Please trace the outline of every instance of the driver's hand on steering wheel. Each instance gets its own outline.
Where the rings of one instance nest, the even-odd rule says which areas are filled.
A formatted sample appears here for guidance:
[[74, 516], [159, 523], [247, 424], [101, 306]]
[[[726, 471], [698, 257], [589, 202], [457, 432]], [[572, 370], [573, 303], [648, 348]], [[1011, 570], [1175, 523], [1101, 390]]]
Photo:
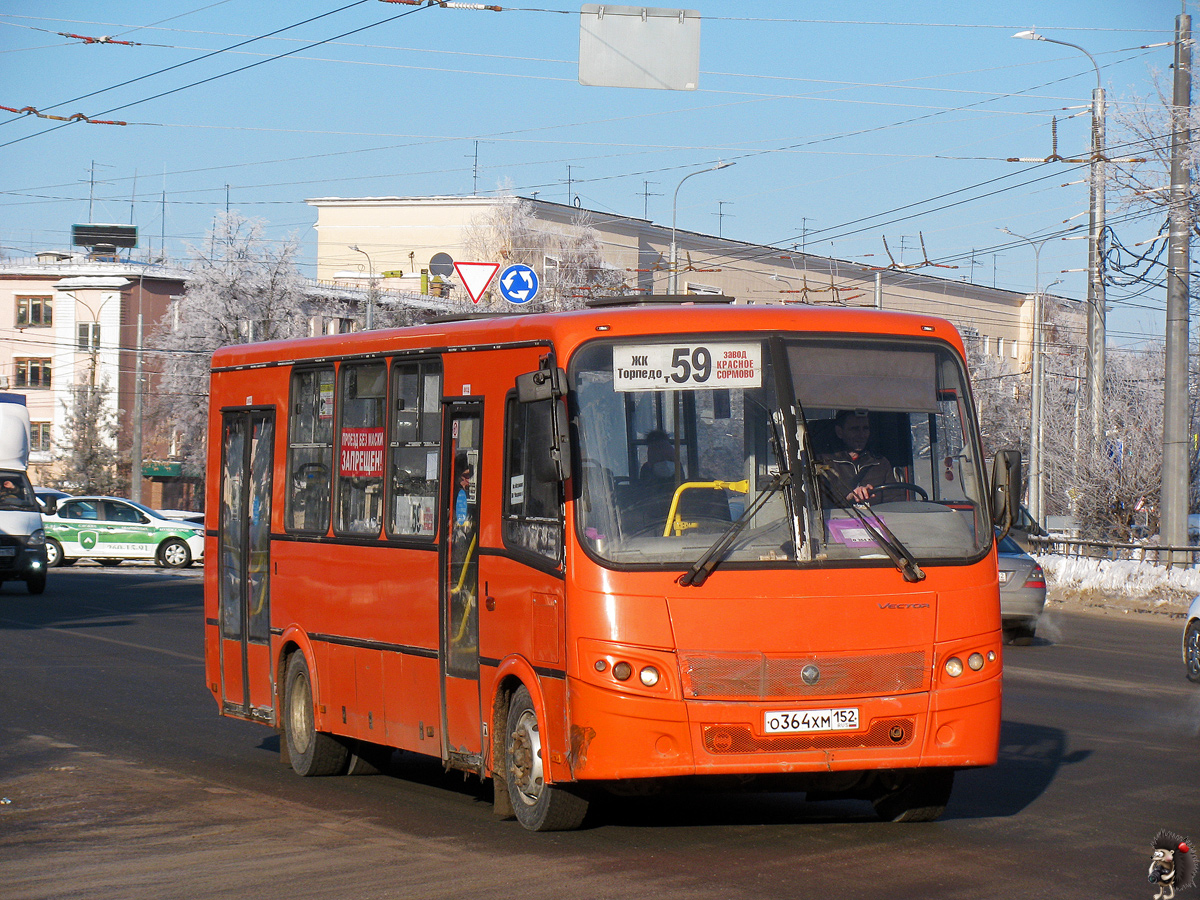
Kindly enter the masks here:
[[873, 486], [864, 484], [856, 487], [846, 496], [847, 501], [860, 502], [866, 502], [870, 500], [876, 490]]

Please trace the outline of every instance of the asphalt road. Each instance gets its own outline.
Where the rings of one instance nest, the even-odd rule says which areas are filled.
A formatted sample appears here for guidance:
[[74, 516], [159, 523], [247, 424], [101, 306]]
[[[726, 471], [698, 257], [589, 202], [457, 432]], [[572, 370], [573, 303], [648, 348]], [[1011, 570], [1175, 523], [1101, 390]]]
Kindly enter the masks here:
[[1034, 646], [1007, 648], [1002, 760], [994, 768], [961, 773], [949, 809], [936, 824], [880, 824], [864, 802], [805, 802], [801, 794], [684, 793], [606, 801], [579, 832], [535, 835], [495, 817], [479, 784], [414, 755], [397, 753], [386, 775], [302, 780], [279, 764], [277, 738], [264, 727], [219, 718], [203, 683], [200, 570], [179, 573], [127, 565], [115, 570], [86, 566], [55, 570], [45, 595], [31, 598], [20, 583], [0, 587], [0, 896], [7, 900], [78, 897], [128, 900], [219, 897], [380, 898], [799, 898], [1154, 897], [1146, 878], [1152, 837], [1164, 826], [1200, 838], [1200, 689], [1185, 681], [1178, 651], [1181, 623], [1154, 616], [1056, 615]]

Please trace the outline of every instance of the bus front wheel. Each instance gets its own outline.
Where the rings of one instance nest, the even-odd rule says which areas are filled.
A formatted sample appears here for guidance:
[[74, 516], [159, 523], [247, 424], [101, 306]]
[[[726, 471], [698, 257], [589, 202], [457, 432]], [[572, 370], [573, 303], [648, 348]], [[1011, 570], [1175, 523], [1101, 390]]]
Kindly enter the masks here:
[[926, 768], [892, 773], [882, 779], [879, 792], [873, 801], [876, 813], [883, 821], [898, 822], [927, 822], [936, 820], [944, 812], [953, 788], [954, 773], [953, 769]]
[[285, 681], [284, 730], [292, 768], [298, 774], [304, 776], [319, 776], [340, 774], [345, 768], [348, 758], [347, 748], [331, 735], [315, 730], [314, 708], [310, 672], [302, 652], [296, 652], [289, 658]]
[[527, 689], [522, 685], [512, 696], [507, 717], [504, 763], [504, 775], [515, 816], [523, 827], [534, 832], [572, 830], [581, 826], [588, 808], [588, 800], [563, 786], [547, 784], [543, 764], [543, 747], [537, 714]]

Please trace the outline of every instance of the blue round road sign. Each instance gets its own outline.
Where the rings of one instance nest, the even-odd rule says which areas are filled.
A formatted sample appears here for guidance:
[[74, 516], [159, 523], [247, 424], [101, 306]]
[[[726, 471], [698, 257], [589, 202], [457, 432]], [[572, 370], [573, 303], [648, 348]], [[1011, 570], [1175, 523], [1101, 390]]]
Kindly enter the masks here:
[[538, 291], [539, 283], [536, 272], [529, 266], [522, 264], [515, 264], [506, 268], [500, 275], [499, 284], [501, 294], [508, 301], [515, 304], [522, 304], [531, 301]]

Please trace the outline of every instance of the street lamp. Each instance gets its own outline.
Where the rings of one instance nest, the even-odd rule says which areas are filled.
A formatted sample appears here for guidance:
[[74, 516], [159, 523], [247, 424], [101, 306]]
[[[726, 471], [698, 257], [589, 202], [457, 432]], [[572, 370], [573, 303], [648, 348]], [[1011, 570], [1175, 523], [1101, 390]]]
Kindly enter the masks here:
[[1043, 41], [1073, 48], [1085, 54], [1095, 69], [1097, 83], [1092, 100], [1092, 148], [1090, 164], [1089, 220], [1089, 267], [1087, 316], [1089, 337], [1087, 351], [1089, 402], [1093, 446], [1098, 445], [1102, 436], [1102, 423], [1104, 398], [1106, 339], [1106, 300], [1101, 263], [1101, 237], [1105, 226], [1106, 204], [1103, 149], [1105, 140], [1105, 93], [1102, 86], [1099, 66], [1089, 52], [1077, 44], [1045, 37], [1032, 30], [1015, 33], [1014, 38]]
[[356, 245], [350, 245], [349, 249], [356, 252], [362, 253], [368, 259], [369, 272], [368, 301], [365, 330], [373, 330], [374, 313], [376, 298], [376, 286], [372, 261], [370, 255]]
[[1044, 299], [1040, 284], [1040, 253], [1042, 248], [1051, 238], [1037, 240], [1015, 233], [1005, 227], [1000, 230], [1029, 244], [1035, 251], [1035, 282], [1034, 305], [1031, 344], [1031, 398], [1029, 472], [1029, 507], [1031, 515], [1040, 525], [1044, 520], [1044, 467], [1042, 463], [1044, 392], [1044, 356], [1043, 337]]
[[670, 255], [670, 266], [669, 293], [673, 295], [677, 293], [678, 288], [677, 281], [677, 258], [676, 225], [677, 202], [679, 190], [687, 179], [702, 173], [721, 169], [732, 166], [735, 162], [719, 161], [715, 166], [690, 173], [682, 178], [674, 191], [673, 202]]

